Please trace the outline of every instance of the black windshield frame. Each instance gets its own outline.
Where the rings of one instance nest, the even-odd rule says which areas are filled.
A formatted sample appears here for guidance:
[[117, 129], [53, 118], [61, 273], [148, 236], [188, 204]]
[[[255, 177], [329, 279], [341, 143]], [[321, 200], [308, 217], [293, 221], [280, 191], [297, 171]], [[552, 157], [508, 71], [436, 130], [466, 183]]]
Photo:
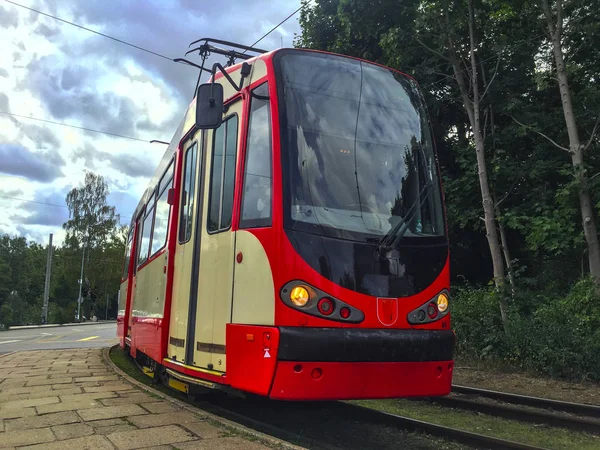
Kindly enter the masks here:
[[[393, 75], [396, 80], [401, 79], [403, 83], [411, 83], [412, 94], [416, 93], [419, 112], [419, 116], [425, 118], [421, 126], [426, 132], [429, 142], [426, 151], [430, 160], [427, 169], [434, 174], [429, 185], [433, 186], [438, 203], [437, 210], [432, 216], [437, 220], [435, 233], [422, 236], [413, 235], [409, 232], [402, 239], [406, 244], [415, 245], [423, 244], [430, 245], [440, 244], [447, 241], [446, 219], [439, 170], [431, 126], [420, 90], [414, 80], [403, 74], [381, 66], [345, 56], [304, 50], [285, 49], [277, 52], [272, 59], [276, 76], [279, 107], [279, 116], [283, 181], [283, 188], [284, 228], [339, 239], [362, 242], [376, 241], [385, 237], [385, 230], [378, 232], [373, 232], [369, 230], [352, 230], [329, 226], [319, 221], [318, 224], [295, 220], [292, 216], [292, 178], [290, 166], [294, 157], [298, 157], [299, 150], [288, 138], [288, 113], [285, 97], [285, 82], [283, 78], [283, 67], [286, 55], [307, 55], [331, 59], [332, 63], [348, 60], [366, 65], [369, 69], [373, 68]], [[405, 212], [410, 209], [410, 204], [404, 206]], [[358, 172], [348, 174], [354, 176], [359, 177]], [[361, 219], [364, 212], [361, 205]], [[390, 228], [395, 224], [391, 223]]]

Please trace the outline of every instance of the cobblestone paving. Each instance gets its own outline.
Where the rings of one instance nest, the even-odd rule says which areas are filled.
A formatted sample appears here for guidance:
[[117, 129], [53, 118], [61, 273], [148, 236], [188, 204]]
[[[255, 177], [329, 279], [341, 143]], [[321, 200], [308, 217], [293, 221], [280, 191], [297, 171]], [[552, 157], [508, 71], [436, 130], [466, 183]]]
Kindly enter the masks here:
[[122, 380], [103, 363], [101, 349], [73, 349], [63, 350], [24, 351], [0, 357], [0, 448], [67, 450], [137, 449], [142, 448], [169, 449], [233, 449], [260, 450], [269, 448], [256, 442], [237, 436], [213, 423], [200, 414], [196, 415], [149, 394]]

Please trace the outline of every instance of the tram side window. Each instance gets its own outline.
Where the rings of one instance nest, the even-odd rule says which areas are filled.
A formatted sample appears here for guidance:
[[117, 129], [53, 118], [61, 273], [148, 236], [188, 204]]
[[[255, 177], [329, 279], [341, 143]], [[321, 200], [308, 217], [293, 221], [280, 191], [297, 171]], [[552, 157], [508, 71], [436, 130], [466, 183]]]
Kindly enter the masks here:
[[128, 278], [128, 273], [129, 269], [131, 252], [133, 237], [133, 227], [129, 232], [128, 237], [127, 246], [126, 246], [124, 262], [122, 275], [122, 279], [124, 280]]
[[168, 232], [170, 210], [170, 206], [168, 202], [168, 193], [172, 183], [172, 177], [173, 173], [171, 164], [163, 176], [159, 184], [158, 199], [156, 205], [156, 209], [153, 232], [151, 247], [151, 255], [153, 255], [159, 251], [165, 246]]
[[142, 238], [140, 244], [140, 249], [138, 261], [138, 266], [144, 263], [148, 259], [150, 246], [153, 219], [154, 215], [154, 198], [152, 198], [149, 203], [152, 205], [148, 211], [144, 220], [142, 228]]
[[266, 227], [271, 226], [271, 199], [272, 179], [271, 156], [271, 136], [270, 113], [268, 94], [268, 84], [264, 83], [253, 91], [251, 106], [243, 187], [242, 208], [240, 223], [240, 228]]
[[207, 227], [209, 232], [215, 232], [228, 229], [231, 225], [234, 192], [237, 148], [238, 118], [236, 114], [225, 121], [214, 133], [212, 156], [212, 163], [210, 183], [210, 195]]
[[192, 231], [192, 216], [194, 207], [195, 195], [196, 165], [197, 167], [197, 145], [195, 142], [191, 147], [187, 149], [185, 156], [185, 161], [183, 185], [182, 200], [180, 217], [179, 240], [180, 244], [186, 242], [190, 239]]

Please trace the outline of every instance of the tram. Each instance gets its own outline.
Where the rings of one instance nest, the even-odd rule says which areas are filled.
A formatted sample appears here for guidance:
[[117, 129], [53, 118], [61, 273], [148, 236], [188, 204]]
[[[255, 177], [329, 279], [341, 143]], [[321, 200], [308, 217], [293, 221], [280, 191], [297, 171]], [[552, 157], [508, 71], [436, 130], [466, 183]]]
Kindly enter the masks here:
[[[341, 55], [302, 49], [263, 50], [209, 38], [195, 41], [203, 65], [180, 59], [210, 73], [210, 82], [200, 85], [132, 217], [119, 295], [118, 334], [121, 343], [149, 374], [186, 393], [198, 387], [234, 389], [282, 400], [360, 399], [447, 395], [451, 387], [455, 338], [450, 326], [448, 241], [440, 178], [431, 129], [418, 85], [410, 76], [373, 63]], [[229, 64], [205, 67], [208, 55], [227, 56]]]

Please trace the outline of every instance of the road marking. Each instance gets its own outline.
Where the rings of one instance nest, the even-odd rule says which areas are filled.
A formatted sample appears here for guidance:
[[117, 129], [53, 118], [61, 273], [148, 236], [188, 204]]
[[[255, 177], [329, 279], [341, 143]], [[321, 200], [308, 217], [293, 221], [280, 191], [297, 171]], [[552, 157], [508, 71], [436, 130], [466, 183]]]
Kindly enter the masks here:
[[85, 330], [74, 328], [71, 329], [72, 331], [81, 332]]
[[0, 341], [0, 344], [6, 344], [11, 343], [20, 342], [20, 340], [10, 340], [8, 341]]
[[50, 337], [45, 337], [40, 339], [35, 342], [39, 343], [49, 343], [60, 339], [66, 336], [64, 335], [54, 335]]
[[78, 342], [87, 341], [99, 338], [101, 336], [90, 336], [92, 337], [82, 338], [84, 339], [79, 339]]
[[54, 334], [50, 333], [39, 333], [42, 335], [48, 336], [52, 336]]

